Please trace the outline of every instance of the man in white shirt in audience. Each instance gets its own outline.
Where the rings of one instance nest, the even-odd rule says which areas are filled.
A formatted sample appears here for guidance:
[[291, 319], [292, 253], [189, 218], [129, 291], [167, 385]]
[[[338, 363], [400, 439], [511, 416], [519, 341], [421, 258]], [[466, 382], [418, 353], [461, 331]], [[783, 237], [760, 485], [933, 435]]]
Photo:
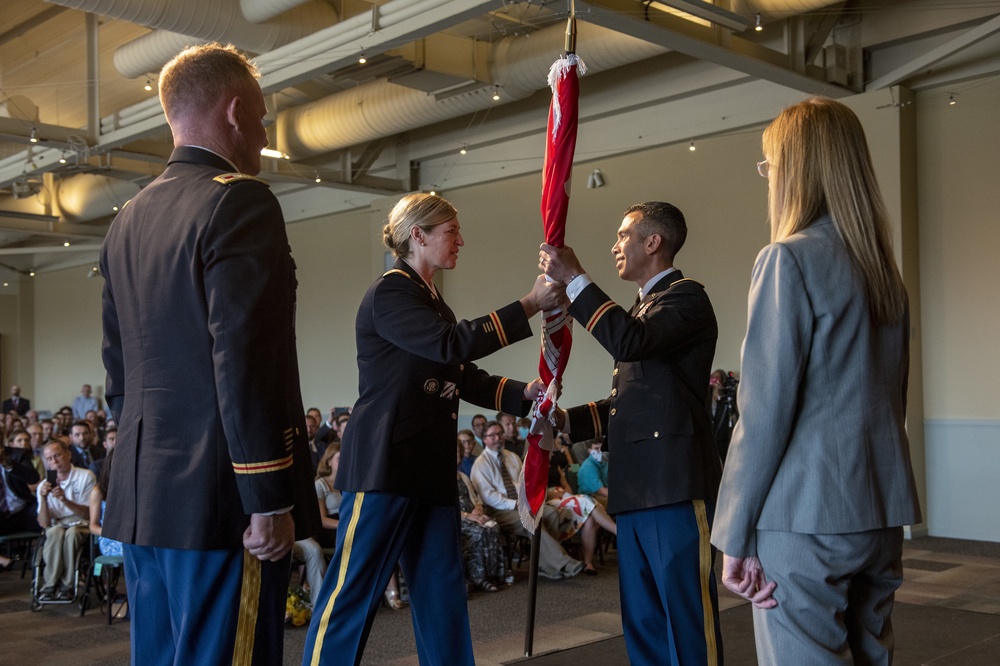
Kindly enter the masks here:
[[[516, 505], [517, 494], [514, 484], [521, 471], [521, 461], [518, 456], [504, 448], [503, 427], [495, 421], [487, 424], [484, 434], [485, 451], [475, 459], [470, 477], [482, 497], [488, 515], [496, 521], [504, 532], [527, 536], [527, 532], [522, 525]], [[546, 504], [543, 510], [539, 556], [539, 574], [549, 579], [560, 579], [574, 576], [582, 570], [584, 564], [568, 556], [555, 537], [558, 533], [558, 514], [555, 508]]]
[[39, 596], [39, 600], [72, 600], [76, 595], [74, 574], [78, 566], [80, 553], [89, 535], [89, 495], [95, 484], [96, 480], [92, 471], [72, 466], [69, 452], [60, 441], [52, 441], [44, 447], [44, 459], [48, 470], [56, 472], [56, 484], [46, 480], [40, 483], [37, 488], [38, 522], [47, 534], [43, 548], [44, 580]]

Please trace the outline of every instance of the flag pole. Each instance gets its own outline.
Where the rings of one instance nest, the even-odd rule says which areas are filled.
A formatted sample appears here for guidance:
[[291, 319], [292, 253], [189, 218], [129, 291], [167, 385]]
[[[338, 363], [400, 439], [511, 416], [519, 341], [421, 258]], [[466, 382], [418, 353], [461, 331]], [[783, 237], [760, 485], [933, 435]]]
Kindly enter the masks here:
[[[531, 540], [529, 572], [529, 593], [524, 648], [525, 657], [531, 657], [533, 652], [533, 643], [537, 590], [540, 543], [540, 530], [545, 528], [540, 524], [536, 524]], [[566, 56], [576, 53], [576, 33], [575, 0], [570, 0], [570, 14], [567, 20], [564, 47]]]

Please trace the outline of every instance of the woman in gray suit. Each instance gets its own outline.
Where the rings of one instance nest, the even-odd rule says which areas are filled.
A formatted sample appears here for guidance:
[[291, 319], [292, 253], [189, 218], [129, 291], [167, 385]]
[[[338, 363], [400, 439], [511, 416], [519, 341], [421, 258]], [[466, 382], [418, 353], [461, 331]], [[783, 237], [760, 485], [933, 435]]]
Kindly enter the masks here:
[[712, 542], [724, 553], [723, 583], [753, 603], [757, 650], [760, 664], [890, 663], [892, 658], [891, 614], [895, 591], [902, 582], [902, 526], [921, 521], [905, 429], [909, 323], [906, 292], [892, 253], [889, 222], [860, 122], [844, 104], [816, 97], [784, 110], [764, 132], [761, 175], [768, 178], [771, 243], [760, 252], [753, 270], [738, 400], [743, 412], [730, 447], [719, 496]]

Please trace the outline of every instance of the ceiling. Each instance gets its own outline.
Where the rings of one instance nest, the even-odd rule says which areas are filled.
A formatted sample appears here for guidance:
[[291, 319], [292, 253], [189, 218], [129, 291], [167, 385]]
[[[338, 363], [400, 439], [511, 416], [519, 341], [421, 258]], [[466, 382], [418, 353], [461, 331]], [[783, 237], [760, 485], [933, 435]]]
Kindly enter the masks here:
[[[448, 189], [540, 170], [548, 94], [545, 75], [562, 49], [570, 2], [472, 0], [4, 0], [0, 16], [0, 273], [4, 280], [93, 263], [114, 211], [163, 169], [172, 143], [156, 94], [156, 72], [185, 44], [215, 40], [232, 43], [256, 56], [269, 106], [271, 146], [288, 157], [264, 160], [262, 176], [270, 182], [289, 222], [370, 206], [372, 202], [415, 189]], [[579, 161], [759, 126], [783, 106], [808, 94], [840, 96], [900, 85], [949, 97], [1000, 73], [1000, 0], [660, 0], [577, 0], [577, 51], [588, 67], [582, 88]]]

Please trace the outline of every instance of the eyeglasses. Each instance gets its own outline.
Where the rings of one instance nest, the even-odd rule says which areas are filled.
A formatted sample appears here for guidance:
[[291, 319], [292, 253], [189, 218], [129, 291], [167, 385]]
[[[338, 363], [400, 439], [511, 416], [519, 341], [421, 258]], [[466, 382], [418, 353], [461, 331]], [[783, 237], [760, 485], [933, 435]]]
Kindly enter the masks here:
[[484, 439], [489, 438], [498, 438], [502, 436], [502, 432], [488, 432], [482, 436]]
[[459, 441], [462, 444], [470, 444], [474, 441], [470, 439], [460, 438]]
[[757, 171], [761, 177], [767, 178], [769, 173], [769, 163], [766, 159], [756, 163]]

